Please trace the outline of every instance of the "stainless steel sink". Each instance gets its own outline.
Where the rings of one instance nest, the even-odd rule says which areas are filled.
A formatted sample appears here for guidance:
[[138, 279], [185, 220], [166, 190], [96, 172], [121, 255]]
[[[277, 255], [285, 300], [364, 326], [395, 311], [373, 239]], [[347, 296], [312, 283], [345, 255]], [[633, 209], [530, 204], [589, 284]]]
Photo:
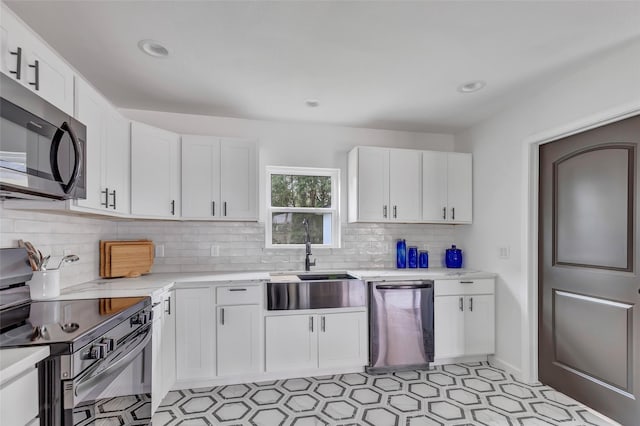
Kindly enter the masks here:
[[291, 282], [271, 282], [267, 284], [267, 310], [288, 310], [319, 309], [349, 307], [361, 307], [366, 305], [366, 289], [365, 282], [345, 273], [319, 273], [315, 274], [295, 274], [301, 281]]

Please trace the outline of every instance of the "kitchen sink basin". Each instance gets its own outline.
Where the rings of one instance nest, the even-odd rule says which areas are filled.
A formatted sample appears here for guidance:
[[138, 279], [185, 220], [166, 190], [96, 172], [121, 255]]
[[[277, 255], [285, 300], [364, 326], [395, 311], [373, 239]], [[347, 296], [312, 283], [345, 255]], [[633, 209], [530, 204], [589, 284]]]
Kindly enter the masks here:
[[363, 307], [366, 303], [366, 287], [365, 282], [343, 272], [331, 273], [323, 273], [322, 272], [291, 275], [300, 281], [274, 281], [267, 283], [267, 310], [292, 310], [338, 308], [349, 307]]
[[347, 280], [353, 280], [358, 279], [348, 274], [344, 273], [328, 273], [324, 274], [301, 274], [296, 276], [303, 281], [326, 281]]

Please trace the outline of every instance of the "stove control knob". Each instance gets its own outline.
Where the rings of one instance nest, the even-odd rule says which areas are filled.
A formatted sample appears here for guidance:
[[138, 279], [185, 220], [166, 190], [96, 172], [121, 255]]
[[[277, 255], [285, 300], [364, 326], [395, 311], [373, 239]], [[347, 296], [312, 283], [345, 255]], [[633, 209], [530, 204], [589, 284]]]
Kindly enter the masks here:
[[91, 347], [89, 353], [89, 358], [92, 359], [100, 359], [105, 358], [108, 352], [108, 345], [105, 343], [100, 343]]
[[115, 347], [115, 343], [114, 339], [110, 338], [103, 338], [100, 343], [106, 345], [106, 352], [108, 353], [113, 351]]
[[143, 314], [137, 314], [136, 316], [132, 317], [131, 316], [130, 323], [131, 326], [136, 325], [140, 325], [144, 324], [144, 322], [145, 318]]

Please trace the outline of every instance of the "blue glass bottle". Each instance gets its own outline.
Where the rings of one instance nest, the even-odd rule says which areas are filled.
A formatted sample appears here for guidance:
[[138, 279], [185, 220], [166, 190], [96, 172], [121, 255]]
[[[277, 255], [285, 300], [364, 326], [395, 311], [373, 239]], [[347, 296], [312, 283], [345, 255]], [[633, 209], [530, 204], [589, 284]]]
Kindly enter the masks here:
[[457, 245], [452, 245], [451, 249], [446, 249], [445, 262], [447, 268], [462, 268], [462, 251], [455, 246]]
[[426, 251], [420, 251], [419, 254], [419, 267], [422, 268], [428, 268], [428, 251], [424, 250]]
[[406, 259], [407, 261], [406, 254], [406, 242], [404, 239], [401, 239], [397, 240], [396, 248], [397, 262], [397, 268], [402, 269], [406, 268]]
[[417, 247], [409, 247], [408, 250], [408, 267], [411, 268], [417, 268], [418, 266], [418, 251]]

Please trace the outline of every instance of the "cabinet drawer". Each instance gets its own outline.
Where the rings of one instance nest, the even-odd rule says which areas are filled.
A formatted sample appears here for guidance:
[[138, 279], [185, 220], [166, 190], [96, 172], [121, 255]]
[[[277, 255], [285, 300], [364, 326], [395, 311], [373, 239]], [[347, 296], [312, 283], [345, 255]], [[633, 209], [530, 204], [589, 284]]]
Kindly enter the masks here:
[[38, 414], [38, 377], [37, 370], [35, 368], [4, 386], [0, 390], [0, 424], [5, 425], [25, 425], [32, 421]]
[[260, 304], [262, 296], [261, 286], [251, 285], [244, 286], [242, 285], [235, 285], [233, 286], [218, 287], [216, 290], [216, 296], [217, 304], [222, 305], [253, 304]]
[[434, 296], [453, 295], [487, 294], [494, 294], [494, 279], [463, 279], [461, 280], [435, 280], [434, 289]]

